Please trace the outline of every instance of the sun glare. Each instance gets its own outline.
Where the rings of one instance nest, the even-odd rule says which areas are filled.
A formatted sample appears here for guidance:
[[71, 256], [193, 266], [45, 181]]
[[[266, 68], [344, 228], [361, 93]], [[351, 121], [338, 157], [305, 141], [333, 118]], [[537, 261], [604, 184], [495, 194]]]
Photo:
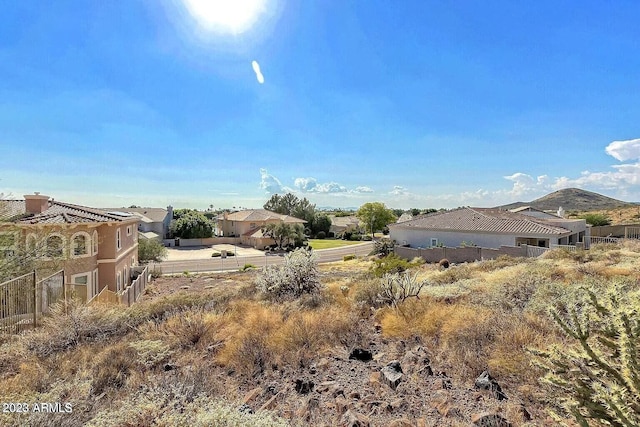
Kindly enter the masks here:
[[186, 7], [190, 14], [204, 27], [209, 30], [228, 33], [239, 34], [244, 32], [250, 29], [264, 11], [266, 0], [183, 0]]

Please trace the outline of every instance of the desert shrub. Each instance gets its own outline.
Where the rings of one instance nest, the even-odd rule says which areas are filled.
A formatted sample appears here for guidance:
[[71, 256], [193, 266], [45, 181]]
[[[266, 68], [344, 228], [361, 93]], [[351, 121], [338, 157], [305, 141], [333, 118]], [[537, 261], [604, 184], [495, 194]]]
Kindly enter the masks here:
[[355, 254], [350, 254], [348, 255], [343, 256], [343, 261], [349, 261], [357, 258]]
[[319, 239], [325, 239], [326, 237], [326, 233], [324, 231], [320, 231], [316, 234], [316, 238]]
[[[640, 295], [635, 284], [617, 282], [603, 290], [588, 285], [583, 287], [576, 302], [565, 305], [563, 310], [551, 310], [554, 320], [570, 341], [570, 345], [552, 345], [547, 350], [535, 352], [537, 365], [546, 371], [543, 381], [555, 394], [557, 400], [565, 411], [576, 419], [579, 425], [587, 426], [594, 420], [613, 426], [625, 426], [640, 425], [640, 338]], [[558, 422], [562, 417], [554, 413]]]
[[587, 250], [581, 249], [574, 250], [570, 250], [566, 248], [557, 248], [545, 252], [545, 253], [540, 256], [545, 259], [560, 260], [571, 260], [577, 262], [585, 263], [594, 260], [594, 254]]
[[375, 259], [373, 264], [371, 267], [371, 271], [375, 277], [382, 277], [386, 274], [401, 273], [405, 271], [413, 266], [410, 262], [394, 254], [390, 254], [380, 259]]
[[287, 255], [283, 266], [268, 266], [257, 276], [255, 283], [256, 287], [269, 299], [276, 301], [295, 299], [304, 294], [310, 294], [319, 293], [323, 287], [319, 280], [318, 263], [316, 254], [304, 249], [298, 249]]
[[353, 300], [358, 307], [367, 310], [372, 307], [377, 308], [384, 306], [384, 302], [378, 297], [383, 291], [381, 280], [377, 279], [363, 279], [358, 282], [353, 293]]
[[588, 213], [580, 216], [581, 219], [585, 219], [588, 224], [594, 226], [605, 226], [611, 224], [611, 219], [604, 214], [600, 213]]
[[211, 257], [221, 257], [221, 253], [216, 251], [212, 253]]
[[266, 411], [260, 411], [253, 413], [239, 410], [238, 406], [201, 394], [194, 397], [183, 394], [180, 387], [174, 385], [168, 388], [162, 387], [155, 387], [143, 390], [134, 395], [130, 398], [98, 413], [94, 418], [87, 422], [86, 427], [147, 426], [167, 427], [180, 426], [203, 427], [213, 426], [222, 427], [284, 427], [289, 425], [286, 421]]
[[245, 301], [232, 305], [221, 325], [220, 329], [216, 331], [216, 336], [223, 344], [216, 358], [218, 362], [245, 375], [252, 376], [262, 372], [273, 363], [274, 357], [269, 342], [274, 331], [282, 325], [282, 317], [275, 307], [266, 307], [259, 304]]
[[40, 357], [45, 357], [58, 352], [70, 349], [85, 341], [100, 341], [112, 336], [123, 335], [129, 331], [129, 317], [128, 312], [120, 307], [98, 306], [88, 306], [74, 300], [67, 305], [57, 304], [51, 308], [51, 316], [44, 318], [42, 327], [25, 336], [25, 345], [28, 350]]
[[400, 304], [409, 298], [417, 298], [422, 288], [428, 284], [427, 281], [420, 281], [417, 279], [417, 275], [411, 275], [407, 273], [401, 274], [396, 273], [394, 274], [385, 274], [381, 279], [381, 291], [378, 296], [378, 299], [384, 304], [398, 309]]
[[192, 310], [178, 313], [172, 316], [161, 326], [161, 330], [173, 337], [178, 341], [182, 348], [187, 348], [195, 346], [204, 338], [209, 334], [214, 324], [215, 318], [209, 317], [201, 310]]
[[99, 354], [92, 362], [92, 394], [97, 395], [110, 388], [122, 388], [125, 384], [127, 379], [135, 366], [137, 358], [137, 353], [135, 349], [124, 343], [120, 343], [109, 347]]
[[445, 271], [440, 272], [432, 277], [432, 282], [435, 284], [451, 284], [460, 281], [473, 278], [473, 272], [468, 265], [459, 265], [443, 270]]
[[516, 257], [512, 257], [508, 255], [501, 255], [495, 259], [481, 261], [477, 263], [473, 266], [478, 270], [488, 272], [512, 266], [530, 262], [531, 258]]
[[445, 269], [449, 268], [450, 264], [450, 262], [445, 257], [438, 262], [438, 266]]
[[139, 340], [128, 343], [136, 352], [138, 362], [146, 368], [150, 369], [167, 360], [173, 353], [169, 345], [159, 340]]
[[243, 271], [251, 270], [252, 269], [256, 269], [257, 267], [256, 265], [248, 263], [247, 263], [240, 269]]
[[365, 241], [372, 241], [372, 237], [369, 235], [362, 235], [360, 240]]

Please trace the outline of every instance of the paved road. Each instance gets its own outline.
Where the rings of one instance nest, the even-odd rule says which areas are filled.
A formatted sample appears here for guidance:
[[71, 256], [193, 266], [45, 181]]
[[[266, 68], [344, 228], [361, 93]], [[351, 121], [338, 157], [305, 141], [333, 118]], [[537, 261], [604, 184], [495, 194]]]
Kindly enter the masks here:
[[[182, 273], [185, 271], [192, 272], [210, 272], [236, 270], [240, 269], [246, 264], [252, 264], [258, 267], [269, 265], [277, 265], [283, 263], [284, 257], [280, 255], [261, 255], [257, 256], [246, 256], [228, 257], [225, 259], [217, 258], [194, 260], [165, 261], [161, 263], [155, 264], [161, 269], [163, 274], [173, 274]], [[339, 261], [346, 255], [353, 254], [357, 256], [365, 256], [369, 254], [373, 248], [373, 242], [366, 242], [361, 244], [353, 245], [330, 249], [316, 250], [320, 263]]]

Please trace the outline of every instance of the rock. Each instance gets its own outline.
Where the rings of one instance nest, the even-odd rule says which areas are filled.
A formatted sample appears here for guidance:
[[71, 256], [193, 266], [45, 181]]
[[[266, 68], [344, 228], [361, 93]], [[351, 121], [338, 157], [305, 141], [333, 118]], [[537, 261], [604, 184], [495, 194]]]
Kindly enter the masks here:
[[191, 289], [190, 288], [190, 286], [186, 285], [182, 286], [180, 286], [180, 289], [185, 290]]
[[370, 374], [369, 379], [369, 384], [373, 385], [374, 386], [378, 386], [380, 385], [381, 377], [381, 373], [379, 372], [374, 372]]
[[416, 372], [424, 375], [431, 376], [433, 375], [433, 370], [430, 364], [430, 359], [425, 349], [421, 346], [417, 346], [412, 350], [406, 352], [402, 360], [402, 366], [409, 366], [412, 372]]
[[351, 399], [358, 400], [362, 397], [361, 396], [360, 392], [356, 391], [349, 393], [348, 397]]
[[370, 427], [370, 422], [367, 416], [350, 410], [346, 411], [341, 419], [340, 424], [345, 427]]
[[471, 416], [471, 421], [474, 426], [483, 427], [510, 427], [513, 425], [501, 415], [496, 413], [484, 412], [485, 413], [475, 414]]
[[406, 418], [401, 418], [391, 422], [388, 427], [413, 427], [413, 424]]
[[171, 371], [176, 369], [178, 367], [174, 364], [172, 363], [166, 363], [163, 368], [165, 372]]
[[244, 414], [253, 414], [253, 411], [251, 407], [246, 404], [243, 403], [243, 404], [239, 406], [238, 411]]
[[300, 394], [307, 394], [313, 391], [314, 385], [313, 381], [309, 380], [296, 379], [295, 390]]
[[316, 387], [317, 391], [321, 393], [326, 392], [335, 387], [337, 383], [336, 381], [325, 381], [321, 383]]
[[387, 384], [391, 389], [395, 390], [400, 383], [403, 376], [403, 372], [399, 361], [393, 360], [380, 370], [381, 376], [381, 381]]
[[259, 388], [255, 388], [247, 393], [245, 395], [242, 401], [244, 405], [252, 401], [262, 394], [262, 389], [258, 387]]
[[351, 351], [349, 358], [351, 360], [357, 360], [367, 362], [372, 360], [373, 358], [372, 352], [366, 349], [358, 348], [356, 348]]
[[507, 400], [507, 396], [503, 393], [501, 388], [497, 381], [492, 377], [490, 375], [488, 371], [484, 371], [475, 381], [475, 386], [477, 389], [490, 390], [498, 400]]

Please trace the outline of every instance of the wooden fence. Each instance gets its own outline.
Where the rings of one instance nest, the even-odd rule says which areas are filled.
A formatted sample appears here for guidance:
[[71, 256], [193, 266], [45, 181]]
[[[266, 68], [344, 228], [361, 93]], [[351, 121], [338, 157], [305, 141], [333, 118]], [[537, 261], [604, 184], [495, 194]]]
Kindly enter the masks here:
[[42, 280], [36, 282], [36, 272], [29, 273], [0, 284], [0, 333], [17, 333], [37, 326], [39, 319], [45, 314], [49, 312], [51, 306], [57, 302], [65, 300], [65, 294], [64, 271], [61, 270]]

